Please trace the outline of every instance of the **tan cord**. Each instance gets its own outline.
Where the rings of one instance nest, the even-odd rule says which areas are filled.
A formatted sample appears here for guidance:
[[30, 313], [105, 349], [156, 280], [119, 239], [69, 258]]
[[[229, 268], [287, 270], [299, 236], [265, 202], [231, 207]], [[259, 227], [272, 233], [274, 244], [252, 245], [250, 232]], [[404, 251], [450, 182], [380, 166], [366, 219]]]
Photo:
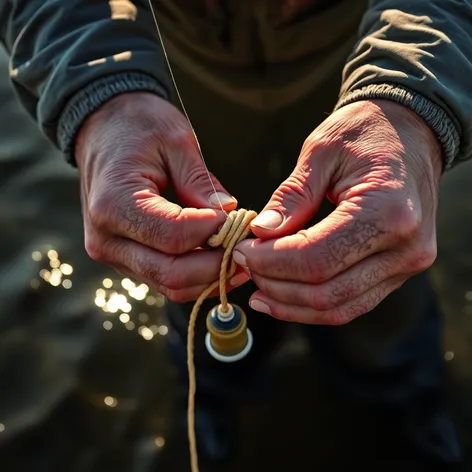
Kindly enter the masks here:
[[232, 254], [235, 246], [250, 234], [250, 223], [257, 216], [257, 212], [242, 209], [230, 212], [226, 221], [218, 234], [211, 236], [207, 243], [212, 247], [217, 247], [222, 246], [225, 250], [221, 266], [219, 279], [205, 289], [196, 301], [192, 310], [189, 321], [187, 343], [187, 360], [189, 380], [188, 405], [188, 434], [190, 451], [191, 467], [192, 472], [199, 472], [195, 428], [195, 402], [196, 384], [194, 360], [194, 347], [195, 325], [199, 310], [205, 299], [219, 286], [221, 307], [222, 311], [228, 311], [228, 303], [226, 291], [226, 284], [228, 279], [235, 273], [236, 265], [232, 258]]

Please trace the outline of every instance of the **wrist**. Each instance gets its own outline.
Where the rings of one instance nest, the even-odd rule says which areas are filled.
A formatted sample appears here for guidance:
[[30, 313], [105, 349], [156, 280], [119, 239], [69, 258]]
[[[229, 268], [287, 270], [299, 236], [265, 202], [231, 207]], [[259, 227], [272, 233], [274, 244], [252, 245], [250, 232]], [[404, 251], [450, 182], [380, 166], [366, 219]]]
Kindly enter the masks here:
[[400, 141], [405, 148], [405, 160], [411, 160], [411, 164], [419, 168], [419, 172], [423, 174], [429, 169], [434, 180], [439, 180], [444, 168], [445, 161], [443, 152], [443, 148], [432, 127], [419, 115], [414, 111], [407, 107], [398, 103], [386, 100], [378, 100], [383, 111], [395, 127], [402, 130], [399, 134]]
[[151, 95], [162, 97], [167, 97], [167, 94], [159, 82], [154, 78], [145, 74], [132, 72], [124, 72], [103, 77], [92, 82], [74, 94], [63, 110], [58, 123], [57, 132], [57, 141], [60, 148], [66, 155], [70, 163], [74, 164], [75, 157], [74, 152], [75, 143], [79, 131], [87, 119], [99, 109], [111, 100], [116, 97], [129, 92], [145, 92]]
[[[155, 113], [165, 101], [153, 93], [138, 91], [120, 93], [104, 103], [86, 118], [83, 122], [77, 133], [74, 145], [74, 154], [78, 168], [87, 155], [94, 154], [95, 158], [111, 146], [117, 150], [121, 144], [129, 147], [135, 145], [138, 149], [143, 140], [142, 133], [146, 134], [155, 127]], [[148, 113], [149, 109], [153, 109], [152, 116]]]
[[444, 158], [442, 146], [431, 126], [419, 115], [408, 107], [393, 101], [385, 99], [373, 99], [359, 102], [365, 111], [370, 111], [377, 116], [376, 121], [380, 118], [386, 120], [390, 124], [393, 129], [401, 146], [403, 147], [405, 164], [417, 168], [422, 174], [429, 173], [434, 180], [439, 180], [444, 167]]
[[433, 130], [435, 135], [441, 144], [443, 161], [443, 168], [449, 168], [453, 165], [461, 146], [461, 132], [460, 125], [454, 117], [449, 114], [446, 110], [437, 103], [424, 96], [420, 93], [398, 84], [390, 83], [379, 83], [365, 86], [360, 89], [352, 90], [343, 95], [336, 106], [335, 111], [347, 105], [361, 101], [376, 100], [387, 100], [403, 106], [411, 110], [424, 119], [424, 120]]

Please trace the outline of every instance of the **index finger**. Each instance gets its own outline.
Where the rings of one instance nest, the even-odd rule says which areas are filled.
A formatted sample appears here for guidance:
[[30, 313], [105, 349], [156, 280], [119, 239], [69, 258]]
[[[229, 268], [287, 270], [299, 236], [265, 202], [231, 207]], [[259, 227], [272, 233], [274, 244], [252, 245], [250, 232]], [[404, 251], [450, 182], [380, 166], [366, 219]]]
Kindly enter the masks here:
[[138, 189], [129, 189], [126, 193], [111, 201], [96, 205], [89, 211], [89, 216], [96, 227], [111, 234], [133, 240], [149, 247], [167, 254], [182, 254], [201, 246], [224, 223], [226, 216], [223, 212], [209, 209], [183, 208], [169, 201], [150, 188]]
[[[246, 264], [250, 271], [264, 277], [281, 280], [291, 280], [310, 283], [320, 283], [328, 280], [367, 257], [388, 247], [392, 239], [384, 226], [381, 218], [361, 212], [353, 215], [338, 208], [319, 223], [306, 230], [302, 230], [293, 235], [270, 241], [248, 240], [241, 242], [235, 249], [246, 258]], [[241, 261], [236, 252], [235, 257], [236, 262]]]

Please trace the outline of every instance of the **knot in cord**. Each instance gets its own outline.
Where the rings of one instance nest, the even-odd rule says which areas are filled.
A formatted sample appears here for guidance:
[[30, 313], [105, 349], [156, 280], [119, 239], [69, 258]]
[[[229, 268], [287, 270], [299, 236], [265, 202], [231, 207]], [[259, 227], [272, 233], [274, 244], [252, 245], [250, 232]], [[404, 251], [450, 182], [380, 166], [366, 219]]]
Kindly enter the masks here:
[[236, 269], [236, 264], [231, 257], [235, 246], [249, 235], [250, 231], [250, 224], [257, 215], [256, 212], [243, 209], [240, 209], [230, 212], [226, 221], [218, 233], [210, 237], [208, 241], [208, 245], [215, 248], [220, 246], [225, 249], [221, 265], [219, 279], [205, 289], [196, 301], [192, 310], [189, 320], [187, 342], [187, 361], [189, 378], [188, 407], [188, 435], [189, 441], [192, 472], [198, 472], [198, 457], [196, 444], [195, 425], [195, 401], [196, 385], [194, 359], [194, 345], [195, 325], [199, 310], [205, 299], [219, 286], [221, 309], [225, 312], [229, 310], [226, 289], [226, 285], [228, 278], [232, 276]]
[[[251, 231], [250, 226], [251, 221], [257, 216], [257, 212], [240, 209], [239, 210], [230, 212], [227, 219], [218, 234], [214, 235], [208, 239], [208, 244], [212, 247], [217, 247], [222, 246], [225, 250], [220, 270], [219, 285], [221, 308], [224, 312], [228, 311], [228, 304], [226, 290], [226, 282], [234, 273], [236, 269], [236, 264], [231, 257], [235, 246], [249, 235]], [[231, 259], [230, 268], [228, 265]]]

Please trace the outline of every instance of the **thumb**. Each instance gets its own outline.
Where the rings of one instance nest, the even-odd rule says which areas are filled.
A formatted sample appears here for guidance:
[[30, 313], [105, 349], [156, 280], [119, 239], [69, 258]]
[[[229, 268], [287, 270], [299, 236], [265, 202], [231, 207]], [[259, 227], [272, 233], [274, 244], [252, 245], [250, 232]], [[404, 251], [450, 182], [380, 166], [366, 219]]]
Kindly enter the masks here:
[[299, 163], [291, 174], [277, 189], [273, 194], [270, 200], [261, 213], [252, 221], [251, 230], [258, 238], [263, 239], [279, 238], [299, 231], [317, 212], [325, 196], [329, 181], [325, 171], [318, 167], [309, 163]]
[[205, 164], [198, 145], [193, 136], [192, 139], [187, 141], [177, 149], [168, 154], [167, 159], [170, 176], [176, 193], [183, 205], [198, 208], [212, 208], [219, 209], [223, 208], [226, 211], [231, 211], [237, 207], [237, 201], [223, 186], [216, 177], [209, 172]]

